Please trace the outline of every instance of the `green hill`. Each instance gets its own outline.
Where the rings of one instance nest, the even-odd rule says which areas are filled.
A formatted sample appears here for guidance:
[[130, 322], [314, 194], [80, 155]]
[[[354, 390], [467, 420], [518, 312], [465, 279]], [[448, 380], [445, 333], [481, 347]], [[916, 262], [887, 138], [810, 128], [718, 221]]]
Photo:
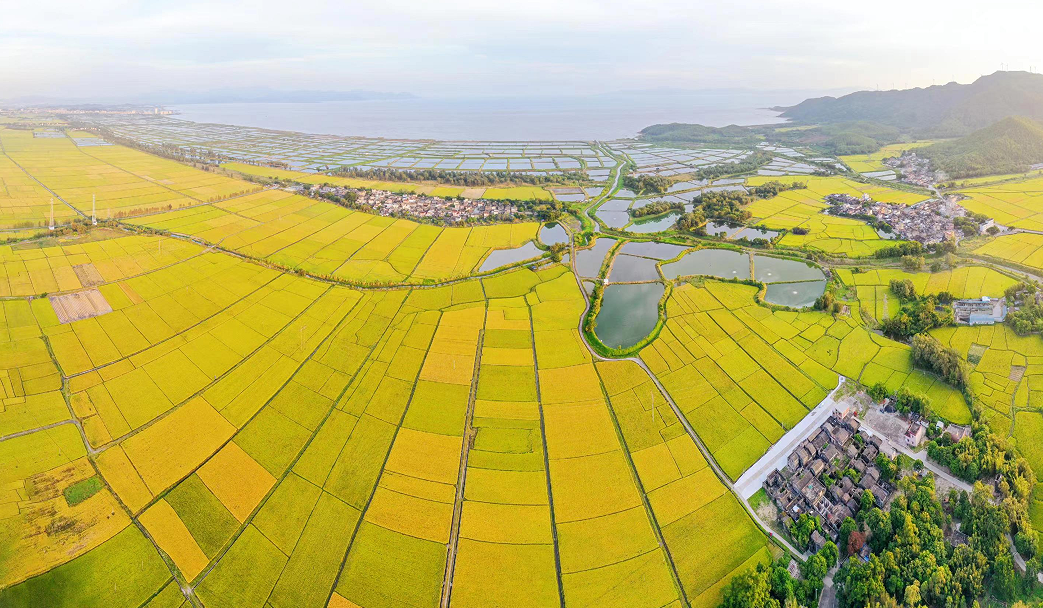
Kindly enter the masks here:
[[842, 123], [819, 125], [796, 129], [787, 124], [746, 127], [733, 125], [721, 128], [709, 127], [703, 125], [682, 123], [657, 124], [642, 129], [639, 136], [641, 140], [660, 143], [715, 145], [752, 146], [761, 141], [768, 140], [779, 144], [795, 146], [812, 146], [827, 153], [838, 155], [870, 153], [885, 145], [902, 141], [900, 131], [896, 127], [865, 121], [855, 121]]
[[911, 131], [919, 137], [960, 137], [1010, 116], [1025, 116], [1043, 122], [1043, 75], [1024, 72], [996, 72], [967, 85], [952, 83], [924, 88], [886, 91], [861, 91], [837, 98], [827, 97], [808, 99], [795, 106], [785, 109], [782, 115], [802, 124], [837, 123], [855, 121], [871, 121]]
[[919, 149], [917, 153], [930, 158], [935, 168], [943, 170], [952, 178], [956, 179], [998, 174], [1027, 172], [1032, 164], [1043, 163], [1043, 125], [1026, 117], [1010, 117], [961, 138], [943, 142]]

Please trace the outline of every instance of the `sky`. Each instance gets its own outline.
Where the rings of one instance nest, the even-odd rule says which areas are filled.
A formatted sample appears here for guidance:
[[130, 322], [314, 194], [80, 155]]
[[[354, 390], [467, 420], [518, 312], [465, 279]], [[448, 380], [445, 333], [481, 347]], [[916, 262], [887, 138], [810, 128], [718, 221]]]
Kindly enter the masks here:
[[52, 98], [114, 100], [172, 90], [198, 92], [241, 87], [406, 92], [427, 97], [575, 95], [658, 88], [783, 90], [886, 89], [969, 81], [1000, 69], [1043, 69], [1043, 49], [1034, 30], [1043, 19], [1043, 3], [1014, 0], [975, 2], [964, 0], [879, 0], [873, 3], [799, 0], [714, 1], [700, 0], [349, 0], [342, 2], [306, 0], [196, 1], [49, 0], [4, 2], [0, 24], [0, 100], [37, 96]]

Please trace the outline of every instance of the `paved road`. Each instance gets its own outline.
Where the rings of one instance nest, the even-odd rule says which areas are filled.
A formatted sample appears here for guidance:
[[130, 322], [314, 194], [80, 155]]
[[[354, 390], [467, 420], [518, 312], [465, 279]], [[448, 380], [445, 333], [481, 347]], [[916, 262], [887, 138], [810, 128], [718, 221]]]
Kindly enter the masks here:
[[747, 499], [757, 492], [762, 486], [765, 479], [775, 470], [784, 467], [790, 453], [803, 441], [817, 430], [836, 409], [837, 403], [834, 397], [847, 379], [841, 375], [838, 386], [792, 429], [788, 432], [735, 482], [735, 489], [743, 499]]
[[930, 471], [948, 483], [960, 489], [969, 493], [973, 493], [973, 486], [964, 481], [957, 478], [945, 469], [927, 458], [925, 449], [915, 453], [906, 446], [889, 440], [885, 434], [872, 428], [869, 422], [864, 418], [860, 429], [866, 430], [869, 434], [881, 437], [886, 443], [894, 448], [898, 451], [916, 460], [923, 462], [926, 469]]

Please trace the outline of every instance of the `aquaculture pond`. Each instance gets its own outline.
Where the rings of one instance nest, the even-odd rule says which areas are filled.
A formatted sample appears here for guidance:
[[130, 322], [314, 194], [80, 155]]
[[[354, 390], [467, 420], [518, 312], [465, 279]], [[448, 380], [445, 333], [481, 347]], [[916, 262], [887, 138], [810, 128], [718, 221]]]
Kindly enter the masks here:
[[706, 224], [705, 229], [708, 235], [715, 236], [722, 236], [727, 239], [736, 240], [743, 238], [751, 240], [759, 238], [770, 240], [778, 236], [779, 232], [761, 228], [747, 227], [740, 224], [719, 223], [710, 221]]
[[824, 293], [826, 286], [826, 280], [792, 283], [775, 283], [766, 285], [765, 301], [772, 304], [797, 308], [812, 306], [816, 299]]
[[658, 260], [647, 258], [620, 254], [614, 259], [608, 278], [610, 283], [625, 282], [652, 281], [658, 280], [659, 276], [655, 266]]
[[610, 228], [623, 228], [630, 220], [629, 214], [625, 211], [606, 211], [598, 210], [596, 216]]
[[689, 247], [686, 246], [652, 241], [632, 241], [623, 245], [620, 253], [663, 260], [671, 259], [676, 257]]
[[658, 319], [658, 303], [665, 291], [665, 286], [661, 283], [648, 283], [644, 284], [610, 285], [603, 290], [601, 307], [596, 319], [595, 333], [601, 342], [612, 348], [628, 348], [638, 343], [654, 329]]
[[653, 233], [660, 232], [671, 229], [681, 216], [679, 212], [673, 212], [657, 218], [640, 221], [636, 221], [626, 230], [635, 233]]
[[598, 276], [606, 255], [609, 250], [617, 241], [610, 238], [599, 238], [591, 249], [577, 250], [576, 269], [581, 277], [593, 278]]
[[688, 253], [678, 261], [661, 266], [664, 276], [668, 279], [675, 279], [681, 276], [704, 275], [726, 278], [750, 279], [750, 259], [748, 255], [740, 252], [722, 249], [702, 249]]
[[544, 245], [549, 246], [561, 243], [567, 243], [569, 239], [568, 234], [562, 225], [555, 223], [545, 225], [540, 229], [539, 238]]
[[538, 257], [544, 253], [535, 244], [530, 241], [520, 247], [512, 249], [501, 249], [492, 251], [479, 268], [479, 272], [484, 272], [498, 268], [507, 265]]
[[753, 255], [755, 279], [765, 283], [825, 280], [825, 275], [818, 267], [799, 261], [759, 255]]

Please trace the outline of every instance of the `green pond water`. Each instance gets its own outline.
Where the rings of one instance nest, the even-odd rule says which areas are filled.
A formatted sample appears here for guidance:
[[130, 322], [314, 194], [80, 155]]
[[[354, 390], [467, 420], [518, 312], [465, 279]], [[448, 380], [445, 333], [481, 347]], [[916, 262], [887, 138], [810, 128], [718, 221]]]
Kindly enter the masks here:
[[605, 288], [600, 311], [596, 318], [597, 323], [595, 333], [602, 343], [613, 348], [627, 348], [636, 344], [648, 335], [654, 328], [658, 319], [658, 303], [665, 291], [665, 286], [661, 283], [650, 283], [631, 285], [610, 285]]

